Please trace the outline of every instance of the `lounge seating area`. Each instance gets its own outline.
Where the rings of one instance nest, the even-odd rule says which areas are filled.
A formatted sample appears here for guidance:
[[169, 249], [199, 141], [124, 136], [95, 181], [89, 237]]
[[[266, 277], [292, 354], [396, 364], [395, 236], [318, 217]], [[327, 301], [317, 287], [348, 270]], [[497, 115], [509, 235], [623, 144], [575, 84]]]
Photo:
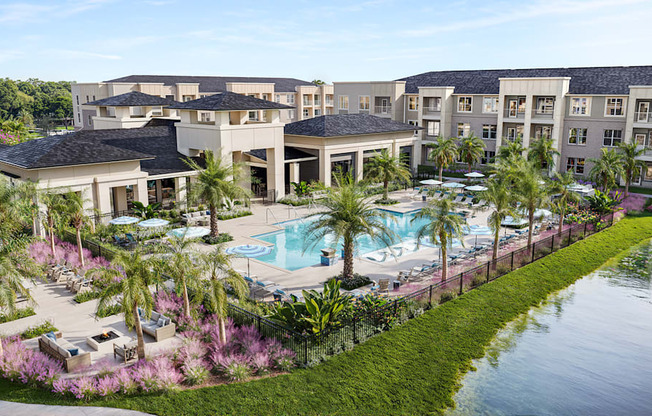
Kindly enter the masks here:
[[210, 220], [210, 210], [204, 210], [202, 211], [196, 211], [182, 214], [181, 216], [183, 225], [184, 223], [186, 226], [197, 225], [207, 225]]
[[176, 326], [174, 322], [172, 322], [170, 318], [163, 315], [158, 312], [153, 311], [149, 319], [145, 316], [143, 310], [139, 308], [139, 313], [143, 332], [153, 337], [158, 342], [175, 336], [176, 330]]
[[66, 372], [72, 372], [80, 368], [91, 365], [91, 353], [81, 351], [63, 337], [61, 332], [55, 333], [51, 332], [46, 334], [41, 335], [38, 340], [39, 350], [62, 362]]

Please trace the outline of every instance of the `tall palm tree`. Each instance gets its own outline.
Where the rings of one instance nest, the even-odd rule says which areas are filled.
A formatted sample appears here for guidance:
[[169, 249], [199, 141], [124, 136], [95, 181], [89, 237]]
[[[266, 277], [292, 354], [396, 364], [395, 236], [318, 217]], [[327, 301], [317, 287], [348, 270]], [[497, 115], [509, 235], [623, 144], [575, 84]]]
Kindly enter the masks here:
[[218, 319], [220, 343], [224, 344], [226, 340], [225, 321], [227, 317], [227, 287], [231, 288], [238, 299], [244, 299], [248, 292], [248, 287], [243, 277], [231, 267], [231, 256], [226, 254], [222, 246], [218, 245], [214, 251], [202, 254], [200, 258], [203, 270], [207, 273], [209, 280], [206, 285], [202, 286], [207, 307], [209, 311], [215, 314]]
[[432, 149], [428, 156], [428, 160], [433, 162], [439, 167], [439, 180], [442, 181], [443, 175], [443, 169], [453, 163], [458, 156], [458, 151], [457, 144], [454, 138], [446, 138], [439, 136], [435, 142], [427, 145]]
[[499, 238], [502, 221], [508, 216], [516, 216], [513, 209], [514, 197], [508, 186], [503, 180], [491, 179], [487, 181], [487, 190], [483, 192], [482, 198], [491, 206], [492, 212], [489, 216], [487, 221], [494, 234], [494, 243], [493, 247], [492, 260], [496, 260], [499, 248]]
[[109, 277], [109, 283], [100, 294], [97, 311], [102, 310], [114, 303], [118, 297], [122, 297], [120, 304], [125, 323], [129, 329], [135, 328], [138, 343], [137, 347], [138, 359], [145, 359], [145, 346], [139, 314], [139, 308], [141, 308], [145, 317], [150, 317], [153, 307], [153, 297], [149, 286], [155, 282], [155, 277], [150, 259], [144, 259], [138, 250], [128, 252], [120, 250], [112, 261], [114, 269], [104, 269], [103, 273]]
[[81, 267], [84, 267], [83, 245], [82, 244], [81, 231], [83, 227], [88, 221], [84, 206], [87, 200], [82, 197], [80, 193], [69, 191], [63, 195], [62, 215], [75, 229], [78, 252], [78, 256]]
[[342, 277], [345, 281], [353, 278], [353, 260], [356, 241], [363, 236], [368, 236], [373, 240], [377, 241], [388, 247], [395, 241], [396, 234], [388, 228], [384, 221], [387, 217], [387, 213], [375, 209], [372, 203], [364, 194], [364, 185], [354, 183], [349, 175], [336, 174], [335, 179], [337, 187], [329, 192], [326, 198], [319, 202], [325, 209], [310, 216], [316, 219], [307, 227], [304, 250], [312, 247], [328, 235], [333, 235], [336, 244], [343, 239], [344, 263]]
[[200, 272], [194, 261], [194, 255], [189, 251], [190, 245], [196, 241], [196, 239], [187, 239], [183, 237], [172, 237], [169, 241], [171, 245], [163, 247], [163, 250], [169, 251], [170, 255], [163, 264], [164, 269], [174, 281], [178, 291], [180, 291], [183, 301], [183, 315], [190, 318], [190, 301], [188, 291], [188, 286], [196, 291], [198, 287], [198, 276]]
[[569, 171], [562, 174], [555, 173], [557, 180], [552, 182], [551, 193], [560, 194], [555, 203], [555, 206], [560, 216], [559, 221], [558, 234], [561, 235], [562, 233], [566, 210], [570, 202], [579, 202], [580, 198], [578, 194], [570, 190], [568, 188], [576, 182], [572, 172]]
[[536, 210], [541, 208], [547, 205], [549, 201], [549, 191], [546, 187], [538, 167], [530, 162], [522, 161], [516, 170], [513, 179], [515, 187], [515, 195], [517, 200], [521, 203], [521, 207], [527, 212], [529, 228], [528, 231], [528, 247], [531, 246], [534, 223], [535, 219], [534, 215]]
[[386, 148], [377, 153], [369, 161], [364, 168], [366, 179], [370, 181], [382, 181], [384, 189], [383, 194], [383, 199], [388, 201], [388, 187], [390, 182], [398, 181], [402, 181], [406, 182], [410, 180], [411, 174], [405, 163], [401, 160], [400, 156], [392, 156], [389, 152]]
[[608, 193], [616, 184], [616, 178], [620, 175], [624, 175], [623, 162], [623, 156], [614, 149], [601, 148], [601, 158], [589, 158], [589, 161], [594, 164], [589, 173], [590, 176], [594, 181], [602, 186], [602, 191]]
[[455, 204], [450, 198], [443, 198], [438, 200], [433, 201], [416, 214], [412, 221], [422, 218], [426, 218], [430, 221], [418, 229], [416, 236], [418, 241], [428, 236], [433, 243], [439, 244], [442, 256], [442, 280], [446, 280], [448, 268], [447, 252], [449, 246], [452, 246], [453, 239], [463, 237], [463, 232], [462, 228], [466, 221], [461, 216], [454, 212]]
[[485, 144], [483, 140], [479, 138], [472, 132], [469, 137], [462, 138], [459, 145], [458, 150], [459, 155], [462, 160], [467, 163], [468, 167], [468, 172], [470, 173], [474, 164], [480, 160], [481, 160], [484, 155]]
[[560, 155], [560, 152], [554, 148], [554, 143], [552, 139], [544, 135], [538, 139], [532, 139], [528, 150], [527, 159], [532, 162], [537, 164], [540, 169], [548, 169], [548, 171], [554, 168], [554, 158]]
[[30, 180], [27, 180], [20, 183], [17, 188], [17, 193], [19, 197], [18, 204], [21, 216], [27, 219], [31, 222], [32, 232], [33, 236], [38, 236], [38, 220], [40, 211], [37, 202], [39, 192], [38, 187], [38, 182], [34, 182]]
[[203, 200], [208, 204], [210, 212], [210, 228], [212, 237], [218, 237], [217, 210], [227, 198], [234, 199], [242, 198], [248, 201], [250, 192], [237, 184], [243, 179], [243, 165], [238, 163], [230, 163], [219, 157], [219, 151], [215, 154], [209, 150], [205, 150], [205, 167], [201, 167], [197, 162], [191, 159], [183, 160], [191, 169], [198, 171], [197, 180], [190, 188], [188, 197], [190, 201], [194, 201]]
[[515, 140], [509, 142], [498, 149], [496, 157], [500, 160], [516, 160], [521, 158], [523, 153], [526, 150], [523, 146], [522, 139], [519, 135]]
[[56, 253], [55, 242], [55, 236], [54, 232], [56, 224], [64, 209], [65, 205], [62, 195], [51, 190], [46, 190], [41, 193], [41, 203], [46, 207], [45, 217], [45, 221], [50, 240], [51, 250], [53, 257]]
[[621, 143], [619, 146], [621, 152], [622, 158], [623, 171], [625, 180], [625, 197], [628, 196], [629, 188], [637, 172], [646, 167], [646, 163], [637, 158], [645, 154], [645, 148], [640, 148], [639, 150], [637, 143], [633, 140], [628, 143]]

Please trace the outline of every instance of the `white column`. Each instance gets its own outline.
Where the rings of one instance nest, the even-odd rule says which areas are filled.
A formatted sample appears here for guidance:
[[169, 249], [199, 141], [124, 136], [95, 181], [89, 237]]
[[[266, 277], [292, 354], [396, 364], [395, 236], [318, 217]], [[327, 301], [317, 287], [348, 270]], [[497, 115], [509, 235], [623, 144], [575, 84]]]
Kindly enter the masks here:
[[533, 95], [529, 94], [526, 97], [526, 103], [524, 123], [523, 134], [523, 145], [527, 150], [530, 144], [531, 130], [531, 123], [533, 108]]
[[364, 177], [364, 170], [363, 172], [364, 166], [363, 168], [364, 151], [359, 149], [356, 153], [356, 161], [355, 165], [356, 181], [362, 181]]
[[296, 182], [296, 183], [300, 182], [300, 163], [296, 162], [295, 163], [291, 163], [289, 167], [289, 180], [292, 184], [292, 182]]
[[100, 212], [102, 214], [109, 214], [112, 212], [111, 199], [110, 193], [112, 192], [111, 188], [108, 184], [98, 183], [95, 190], [96, 192], [96, 207]]
[[285, 193], [284, 166], [284, 147], [282, 144], [272, 148], [267, 148], [267, 189], [270, 190], [275, 189], [277, 198], [283, 197]]
[[327, 187], [331, 187], [331, 168], [330, 153], [323, 149], [319, 149], [319, 180]]
[[186, 181], [186, 177], [176, 177], [175, 180], [175, 186], [176, 198], [177, 206], [182, 209], [187, 209], [187, 196]]
[[137, 183], [134, 186], [134, 200], [140, 202], [146, 206], [148, 205], [148, 198], [147, 179], [139, 179]]
[[124, 186], [121, 186], [113, 188], [114, 190], [115, 205], [118, 211], [123, 211], [127, 209], [127, 198], [126, 187]]

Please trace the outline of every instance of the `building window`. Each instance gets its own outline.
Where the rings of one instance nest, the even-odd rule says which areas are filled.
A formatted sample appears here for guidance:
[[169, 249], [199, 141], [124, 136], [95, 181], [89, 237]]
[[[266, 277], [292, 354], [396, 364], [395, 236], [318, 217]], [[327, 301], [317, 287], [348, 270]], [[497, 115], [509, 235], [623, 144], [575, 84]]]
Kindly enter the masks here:
[[430, 136], [439, 136], [440, 134], [440, 122], [438, 121], [427, 121], [426, 128], [427, 126], [427, 135]]
[[311, 100], [312, 96], [307, 94], [304, 94], [303, 97], [303, 104], [304, 106], [308, 106], [312, 105], [312, 104]]
[[554, 98], [550, 97], [541, 97], [537, 99], [537, 103], [536, 114], [552, 115], [554, 110]]
[[520, 126], [514, 127], [508, 127], [507, 130], [507, 134], [506, 136], [507, 140], [512, 141], [516, 140], [516, 139], [522, 135], [523, 131], [523, 127], [521, 124]]
[[408, 110], [413, 111], [417, 111], [418, 109], [418, 97], [416, 96], [409, 96], [408, 99]]
[[543, 137], [550, 138], [551, 138], [552, 134], [552, 126], [536, 126], [534, 130], [534, 137], [535, 139], [539, 139]]
[[265, 100], [269, 100], [269, 94], [264, 93], [263, 95], [262, 93], [262, 99]]
[[287, 103], [290, 104], [295, 104], [295, 98], [294, 94], [287, 94], [286, 97]]
[[185, 95], [182, 97], [183, 101], [183, 102], [187, 102], [192, 101], [194, 97], [191, 95]]
[[87, 94], [86, 99], [86, 103], [90, 102], [89, 97]]
[[275, 97], [275, 101], [276, 103], [280, 103], [281, 102], [281, 98], [280, 94], [276, 94]]
[[590, 102], [588, 97], [571, 97], [570, 115], [590, 115], [590, 109], [589, 105]]
[[429, 98], [425, 98], [425, 104], [428, 111], [435, 112], [440, 112], [441, 110], [441, 98], [437, 97], [427, 97]]
[[294, 109], [290, 109], [289, 111], [288, 109], [288, 117], [290, 120], [294, 120], [296, 115], [295, 111]]
[[[200, 121], [203, 122], [210, 122], [211, 120], [211, 116], [209, 112], [200, 112]], [[257, 112], [250, 112], [250, 121], [251, 119], [251, 113], [256, 113], [257, 115]]]
[[349, 108], [349, 97], [345, 95], [340, 95], [342, 96], [338, 96], [338, 99], [339, 109], [346, 110], [350, 109]]
[[80, 96], [76, 95], [76, 104], [79, 105], [79, 97]]
[[94, 94], [92, 97], [92, 101], [95, 101], [96, 99]]
[[310, 116], [310, 110], [306, 108], [307, 109], [303, 109], [303, 118], [306, 119], [304, 118], [309, 118]]
[[328, 115], [332, 115], [333, 113], [333, 109], [329, 107], [327, 107], [326, 110], [325, 114]]
[[498, 97], [483, 97], [483, 113], [498, 113], [498, 109], [499, 109], [498, 105], [499, 99]]
[[569, 134], [568, 145], [586, 145], [587, 133], [587, 128], [571, 128]]
[[321, 105], [321, 96], [316, 94], [315, 96], [314, 94], [314, 105], [317, 106]]
[[92, 125], [92, 115], [88, 115], [88, 124], [89, 126]]
[[325, 105], [328, 106], [333, 106], [333, 95], [327, 94], [325, 97]]
[[624, 106], [624, 98], [606, 98], [605, 116], [622, 116], [624, 113], [623, 105]]
[[483, 127], [482, 138], [492, 140], [497, 138], [497, 126], [495, 125], [488, 125], [484, 124]]
[[81, 123], [82, 122], [81, 118], [81, 114], [79, 112], [78, 115], [78, 122]]
[[152, 107], [152, 110], [151, 115], [154, 116], [162, 116], [163, 114], [162, 106], [157, 106], [159, 107]]
[[484, 154], [482, 158], [481, 159], [481, 164], [484, 165], [485, 165], [492, 162], [492, 161], [495, 157], [495, 151], [484, 151]]
[[314, 115], [315, 117], [323, 115], [321, 113], [321, 109], [319, 108], [315, 108], [314, 111]]
[[568, 157], [567, 160], [567, 171], [570, 171], [576, 174], [583, 174], [584, 172], [585, 159], [583, 158], [578, 158]]
[[472, 112], [472, 97], [468, 96], [461, 96], [463, 97], [458, 97], [458, 112]]
[[468, 123], [458, 123], [457, 126], [457, 137], [459, 138], [468, 137], [470, 133], [470, 124]]
[[368, 96], [359, 96], [359, 110], [369, 110], [370, 108], [370, 97]]
[[604, 130], [603, 143], [604, 146], [613, 147], [617, 146], [621, 143], [622, 135], [622, 130], [611, 130], [607, 129], [609, 130]]
[[249, 121], [257, 121], [259, 120], [258, 115], [258, 111], [248, 111]]

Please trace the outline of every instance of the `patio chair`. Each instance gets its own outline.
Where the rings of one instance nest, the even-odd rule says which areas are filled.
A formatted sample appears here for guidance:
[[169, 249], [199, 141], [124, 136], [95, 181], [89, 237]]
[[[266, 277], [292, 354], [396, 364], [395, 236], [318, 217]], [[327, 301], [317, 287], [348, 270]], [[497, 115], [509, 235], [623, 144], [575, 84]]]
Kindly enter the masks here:
[[461, 203], [463, 198], [465, 197], [463, 195], [459, 195], [452, 201], [455, 203]]
[[71, 274], [67, 280], [66, 283], [66, 289], [72, 291], [74, 285], [79, 282], [83, 281], [83, 277], [75, 274]]
[[370, 253], [369, 255], [365, 256], [366, 259], [377, 262], [382, 262], [386, 261], [389, 254], [386, 250], [383, 250], [383, 251], [375, 253]]
[[129, 242], [126, 240], [116, 235], [114, 235], [113, 238], [115, 243], [119, 246], [124, 247], [129, 246]]
[[379, 279], [378, 284], [378, 290], [376, 290], [380, 293], [389, 293], [389, 288], [390, 280], [388, 279]]
[[138, 243], [138, 242], [134, 236], [130, 233], [126, 233], [125, 235], [127, 243], [133, 245], [137, 245]]
[[113, 346], [114, 359], [118, 357], [118, 356], [122, 358], [125, 364], [132, 360], [137, 360], [137, 341], [129, 341], [131, 342], [121, 345], [114, 343]]

